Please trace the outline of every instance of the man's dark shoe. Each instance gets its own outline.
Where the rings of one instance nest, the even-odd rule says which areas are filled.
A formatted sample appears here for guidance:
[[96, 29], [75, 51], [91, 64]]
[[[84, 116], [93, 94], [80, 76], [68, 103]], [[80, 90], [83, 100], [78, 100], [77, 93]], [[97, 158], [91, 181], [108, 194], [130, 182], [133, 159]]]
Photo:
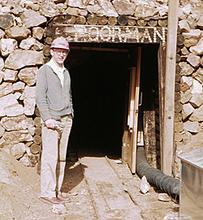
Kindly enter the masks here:
[[46, 197], [40, 197], [40, 199], [44, 202], [51, 204], [60, 204], [64, 202], [56, 197], [50, 197], [52, 198]]

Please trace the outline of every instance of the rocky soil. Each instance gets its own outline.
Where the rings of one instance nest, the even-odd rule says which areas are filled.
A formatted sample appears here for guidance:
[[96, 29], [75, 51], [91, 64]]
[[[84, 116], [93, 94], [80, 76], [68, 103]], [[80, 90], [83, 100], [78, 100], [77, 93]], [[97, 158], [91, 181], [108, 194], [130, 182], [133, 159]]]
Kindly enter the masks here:
[[[45, 1], [39, 0], [0, 0], [0, 146], [4, 148], [19, 160], [26, 166], [35, 166], [38, 161], [38, 157], [41, 146], [41, 139], [40, 118], [35, 106], [35, 90], [37, 71], [40, 66], [49, 58], [49, 46], [51, 39], [45, 35], [48, 24], [60, 15], [66, 15], [66, 23], [73, 25], [101, 25], [120, 26], [118, 25], [134, 26], [167, 27], [168, 4], [168, 0], [94, 0], [49, 0]], [[175, 159], [174, 176], [180, 177], [180, 161], [176, 155], [201, 147], [203, 143], [203, 74], [203, 48], [203, 36], [202, 31], [203, 29], [202, 0], [180, 0], [177, 45], [177, 55], [176, 59], [177, 63], [176, 71], [175, 98], [175, 144], [176, 148], [174, 151]]]
[[[70, 196], [71, 202], [62, 207], [53, 207], [38, 200], [39, 190], [39, 178], [36, 165], [38, 161], [41, 144], [40, 129], [40, 117], [35, 108], [35, 87], [37, 71], [47, 57], [45, 45], [50, 43], [50, 39], [43, 36], [48, 22], [58, 15], [66, 14], [68, 16], [67, 23], [92, 25], [100, 17], [98, 21], [103, 22], [103, 17], [106, 24], [119, 25], [119, 18], [127, 18], [128, 25], [133, 26], [151, 25], [157, 27], [167, 26], [167, 0], [99, 0], [95, 1], [91, 0], [49, 0], [45, 1], [39, 0], [0, 0], [0, 145], [8, 154], [1, 150], [0, 155], [0, 220], [7, 220], [15, 219], [19, 220], [62, 219], [97, 219], [105, 209], [98, 205], [100, 201], [107, 201], [106, 197], [111, 189], [104, 187], [104, 192], [100, 194], [96, 191], [92, 190], [98, 182], [95, 173], [85, 166], [92, 161], [82, 159], [78, 162], [72, 162], [68, 164], [64, 188], [65, 192]], [[175, 124], [175, 143], [176, 147], [175, 170], [175, 177], [180, 175], [180, 161], [177, 157], [178, 153], [186, 152], [202, 146], [203, 134], [203, 56], [203, 33], [202, 0], [180, 0], [178, 32], [177, 41], [176, 95]], [[113, 169], [109, 164], [112, 176], [116, 179], [111, 169], [117, 172], [117, 181], [121, 185], [114, 185], [113, 189], [120, 189], [121, 198], [130, 199], [139, 216], [144, 219], [176, 219], [178, 205], [170, 201], [162, 202], [158, 200], [159, 193], [151, 188], [147, 194], [141, 194], [139, 189], [140, 179], [136, 176], [131, 176], [127, 167], [112, 160]], [[106, 219], [122, 219], [122, 211], [113, 212], [112, 203], [105, 202], [109, 213]], [[106, 186], [113, 184], [103, 175], [104, 179], [100, 180]], [[95, 198], [94, 191], [98, 194], [102, 200]], [[92, 20], [92, 14], [96, 15]]]
[[[146, 194], [140, 193], [140, 179], [136, 176], [132, 176], [127, 166], [117, 159], [113, 159], [102, 157], [80, 157], [78, 161], [73, 162], [69, 161], [66, 170], [66, 174], [63, 186], [63, 190], [70, 199], [69, 203], [63, 205], [57, 206], [46, 204], [39, 200], [39, 188], [40, 178], [36, 168], [27, 168], [16, 160], [11, 156], [1, 149], [0, 154], [0, 219], [3, 220], [53, 220], [60, 220], [64, 219], [69, 220], [113, 220], [145, 219], [145, 220], [178, 219], [178, 205], [167, 196], [157, 192], [151, 187]], [[164, 196], [164, 202], [157, 199]]]

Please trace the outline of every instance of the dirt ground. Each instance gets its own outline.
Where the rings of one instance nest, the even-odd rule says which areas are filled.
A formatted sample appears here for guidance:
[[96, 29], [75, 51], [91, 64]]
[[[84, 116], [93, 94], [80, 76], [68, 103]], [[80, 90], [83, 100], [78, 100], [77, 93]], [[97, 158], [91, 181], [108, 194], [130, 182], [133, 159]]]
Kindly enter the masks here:
[[63, 189], [71, 201], [61, 206], [46, 204], [39, 200], [39, 191], [40, 177], [37, 173], [37, 168], [26, 168], [2, 150], [0, 152], [0, 219], [3, 220], [98, 220], [137, 220], [141, 219], [152, 220], [168, 220], [177, 219], [178, 213], [179, 205], [170, 200], [163, 202], [158, 199], [159, 193], [152, 188], [145, 194], [140, 193], [140, 178], [136, 175], [131, 175], [127, 165], [121, 163], [118, 157], [115, 159], [102, 156], [86, 157], [88, 156], [80, 156], [79, 159], [73, 158], [67, 163], [65, 179], [64, 178]]

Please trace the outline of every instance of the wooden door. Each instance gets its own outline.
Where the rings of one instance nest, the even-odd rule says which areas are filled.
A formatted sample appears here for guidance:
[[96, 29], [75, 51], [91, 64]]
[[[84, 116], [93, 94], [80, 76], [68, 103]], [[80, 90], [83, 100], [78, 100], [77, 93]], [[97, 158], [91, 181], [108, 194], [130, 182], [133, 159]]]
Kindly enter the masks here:
[[164, 120], [164, 110], [165, 102], [164, 104], [165, 98], [165, 80], [166, 62], [166, 47], [162, 45], [159, 46], [158, 55], [158, 72], [159, 90], [159, 118], [160, 136], [160, 146], [161, 168], [163, 168], [163, 162], [164, 164], [163, 157], [163, 138]]
[[136, 66], [130, 68], [130, 73], [129, 94], [128, 113], [127, 122], [127, 126], [125, 126], [125, 132], [124, 130], [123, 140], [122, 159], [126, 162], [128, 163], [130, 169], [133, 174], [136, 172], [136, 155], [137, 143], [138, 123], [138, 115], [139, 111], [138, 110], [139, 102], [140, 82], [140, 78], [141, 58], [141, 47], [138, 47], [137, 52], [137, 56]]

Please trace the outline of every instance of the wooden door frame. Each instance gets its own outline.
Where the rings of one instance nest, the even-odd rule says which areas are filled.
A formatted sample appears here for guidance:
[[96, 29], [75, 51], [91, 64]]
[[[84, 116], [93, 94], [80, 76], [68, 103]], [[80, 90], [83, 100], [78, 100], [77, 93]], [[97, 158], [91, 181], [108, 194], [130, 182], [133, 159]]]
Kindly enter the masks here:
[[[159, 44], [159, 53], [158, 57], [159, 69], [158, 76], [159, 74], [159, 93], [160, 97], [159, 103], [160, 107], [159, 111], [160, 117], [160, 138], [161, 158], [162, 164], [161, 162], [162, 171], [166, 174], [171, 175], [172, 167], [172, 160], [174, 140], [174, 90], [175, 84], [174, 80], [175, 70], [175, 64], [177, 29], [177, 11], [179, 0], [177, 1], [169, 0], [168, 27], [161, 27], [119, 26], [97, 25], [88, 25], [66, 24], [65, 20], [58, 20], [58, 22], [51, 22], [47, 25], [45, 36], [53, 39], [55, 36], [66, 36], [69, 42], [84, 43], [90, 42], [103, 43], [107, 42], [110, 43], [118, 43], [147, 44]], [[167, 48], [166, 45], [166, 33], [168, 29], [167, 40]]]
[[164, 83], [165, 81], [164, 94], [164, 103], [163, 122], [162, 133], [163, 137], [162, 142], [162, 153], [161, 162], [162, 160], [161, 167], [162, 171], [167, 175], [171, 176], [172, 174], [173, 159], [174, 147], [174, 123], [175, 101], [175, 85], [176, 63], [176, 54], [177, 40], [178, 18], [178, 14], [179, 0], [175, 1], [169, 0], [168, 23], [167, 44], [165, 61], [166, 59], [165, 72], [165, 78]]
[[[158, 56], [158, 78], [159, 98], [159, 111], [160, 137], [160, 147], [161, 163], [161, 167], [163, 167], [163, 163], [162, 162], [165, 155], [163, 154], [165, 153], [163, 149], [165, 148], [163, 146], [164, 142], [163, 131], [165, 126], [164, 121], [165, 108], [167, 107], [165, 104], [165, 91], [166, 87], [165, 86], [166, 82], [165, 78], [166, 64], [166, 47], [165, 45], [160, 43], [157, 56]], [[127, 133], [127, 131], [124, 131], [123, 145], [125, 146], [128, 145], [128, 151], [127, 156], [128, 154], [128, 158], [127, 162], [125, 157], [124, 161], [128, 163], [132, 173], [134, 174], [136, 171], [136, 150], [137, 144], [135, 144], [137, 138], [137, 134], [133, 137], [134, 147], [130, 146], [131, 138]], [[136, 60], [137, 58], [136, 64], [137, 62], [136, 68], [136, 72], [139, 61], [138, 62], [139, 57], [137, 55]], [[140, 67], [138, 71], [142, 71], [140, 69]], [[127, 153], [125, 153], [121, 155], [125, 155]], [[168, 158], [169, 160], [169, 164], [170, 162], [170, 158]], [[131, 148], [132, 149], [134, 150], [132, 152]]]
[[161, 44], [159, 45], [158, 54], [158, 79], [159, 97], [159, 124], [160, 132], [159, 130], [160, 140], [160, 154], [161, 170], [163, 167], [164, 150], [163, 144], [164, 146], [164, 142], [163, 131], [165, 126], [164, 123], [164, 117], [165, 109], [164, 111], [165, 105], [165, 80], [166, 62], [166, 46]]
[[[157, 56], [158, 56], [158, 78], [159, 100], [159, 112], [160, 144], [160, 148], [161, 164], [161, 168], [163, 172], [169, 175], [172, 175], [168, 173], [162, 168], [164, 168], [164, 163], [168, 165], [167, 166], [165, 165], [166, 168], [172, 170], [172, 156], [173, 150], [171, 142], [166, 142], [167, 138], [169, 138], [173, 137], [174, 131], [174, 130], [167, 128], [167, 124], [165, 119], [167, 111], [165, 110], [167, 109], [169, 104], [172, 105], [173, 99], [168, 99], [166, 103], [166, 87], [169, 86], [173, 87], [170, 80], [166, 80], [166, 73], [167, 53], [167, 48], [165, 44], [160, 43]], [[129, 155], [131, 153], [130, 148], [131, 150], [130, 143], [130, 138], [125, 132], [124, 137], [123, 145], [127, 145], [124, 143], [128, 141], [129, 150], [128, 154], [129, 160], [128, 158], [127, 164], [133, 164], [129, 166], [131, 170], [132, 174], [136, 172], [136, 151], [133, 151], [133, 155]], [[168, 134], [164, 136], [164, 131], [168, 130]], [[135, 157], [134, 159], [135, 161], [132, 163], [132, 159], [131, 156]], [[174, 96], [173, 95], [174, 93], [172, 90], [170, 95]], [[168, 153], [169, 152], [172, 154], [168, 155]], [[173, 111], [171, 111], [171, 114], [173, 114]], [[138, 59], [138, 57], [135, 58]], [[135, 143], [135, 138], [134, 141]]]

